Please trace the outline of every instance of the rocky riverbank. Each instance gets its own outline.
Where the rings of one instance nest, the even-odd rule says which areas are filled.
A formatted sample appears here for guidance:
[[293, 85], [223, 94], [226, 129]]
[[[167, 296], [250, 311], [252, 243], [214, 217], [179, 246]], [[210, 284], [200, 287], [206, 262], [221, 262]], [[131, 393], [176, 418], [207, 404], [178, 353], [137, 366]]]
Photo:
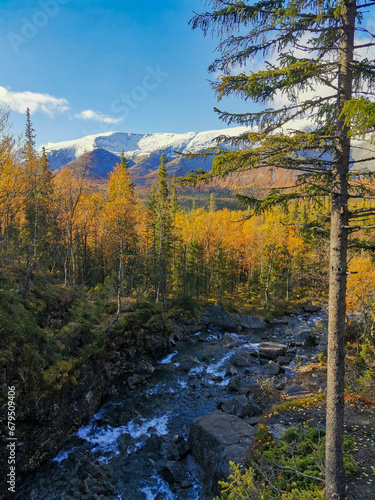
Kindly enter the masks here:
[[[32, 405], [27, 395], [29, 382], [25, 380], [20, 391], [17, 383], [16, 414], [16, 431], [17, 435], [16, 458], [17, 483], [53, 458], [66, 440], [67, 436], [74, 432], [95, 413], [102, 401], [112, 393], [117, 380], [123, 378], [129, 380], [129, 386], [133, 383], [143, 383], [153, 369], [153, 363], [172, 349], [171, 326], [166, 324], [162, 314], [155, 313], [143, 328], [134, 321], [128, 329], [121, 325], [110, 332], [101, 350], [88, 358], [85, 362], [75, 364], [74, 369], [75, 377], [70, 377], [58, 388], [45, 389], [41, 382], [40, 396]], [[5, 432], [1, 437], [2, 444], [0, 458], [0, 470], [7, 470], [6, 437]], [[2, 405], [0, 419], [2, 430], [6, 429], [6, 405]], [[2, 483], [0, 494], [6, 497], [7, 493]]]
[[[65, 498], [176, 499], [211, 498], [217, 489], [217, 480], [226, 477], [228, 460], [239, 460], [251, 445], [257, 422], [275, 395], [308, 393], [309, 388], [295, 385], [296, 367], [315, 361], [324, 343], [324, 315], [312, 314], [311, 307], [267, 324], [254, 317], [229, 315], [219, 304], [205, 310], [200, 319], [174, 322], [160, 345], [152, 348], [155, 357], [142, 360], [138, 357], [140, 350], [133, 351], [131, 359], [139, 358], [130, 371], [119, 359], [114, 363], [113, 381], [117, 376], [117, 383], [107, 383], [107, 392], [112, 393], [107, 402], [88, 425], [79, 429], [77, 436], [72, 435], [56, 458], [19, 490], [18, 498], [57, 498], [63, 493]], [[313, 379], [315, 392], [324, 391], [324, 383]], [[162, 359], [162, 351], [169, 347], [175, 351]], [[47, 489], [56, 496], [48, 496]], [[129, 344], [125, 351], [132, 351]]]

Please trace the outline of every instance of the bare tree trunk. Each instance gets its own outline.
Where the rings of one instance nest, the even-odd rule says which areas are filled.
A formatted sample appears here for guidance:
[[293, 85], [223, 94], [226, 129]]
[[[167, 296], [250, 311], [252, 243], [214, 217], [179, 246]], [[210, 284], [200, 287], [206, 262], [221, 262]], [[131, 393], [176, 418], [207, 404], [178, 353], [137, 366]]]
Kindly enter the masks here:
[[338, 83], [339, 94], [338, 99], [338, 108], [337, 145], [335, 157], [336, 162], [333, 172], [332, 209], [331, 220], [329, 298], [328, 358], [327, 369], [326, 457], [326, 499], [334, 499], [343, 500], [345, 496], [345, 477], [343, 461], [344, 405], [345, 367], [345, 325], [346, 303], [348, 216], [348, 178], [350, 155], [350, 140], [348, 136], [348, 128], [344, 126], [344, 117], [340, 117], [344, 104], [352, 95], [352, 68], [356, 4], [355, 0], [345, 0], [342, 5], [342, 17], [343, 23], [341, 37]]

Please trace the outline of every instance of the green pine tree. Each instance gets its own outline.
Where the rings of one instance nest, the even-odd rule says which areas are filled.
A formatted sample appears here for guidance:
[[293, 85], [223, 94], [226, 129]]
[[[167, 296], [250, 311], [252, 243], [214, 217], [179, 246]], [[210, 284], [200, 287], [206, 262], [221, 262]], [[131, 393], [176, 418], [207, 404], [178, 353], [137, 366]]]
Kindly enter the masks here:
[[126, 160], [124, 150], [122, 150], [120, 157], [120, 161], [121, 167], [127, 170], [129, 167], [129, 162]]
[[167, 303], [168, 264], [170, 256], [171, 228], [171, 200], [168, 186], [166, 166], [166, 155], [163, 150], [160, 161], [160, 165], [158, 171], [158, 187], [156, 192], [154, 201], [155, 221], [155, 235], [156, 265], [155, 296], [157, 302], [162, 302], [165, 308]]
[[172, 179], [171, 188], [171, 215], [174, 216], [180, 209], [177, 199], [177, 186], [176, 188], [177, 183], [175, 175], [174, 175]]
[[[218, 144], [226, 142], [238, 148], [233, 150], [217, 147], [203, 153], [214, 157], [212, 172], [197, 171], [189, 176], [189, 180], [196, 181], [261, 167], [281, 168], [296, 171], [300, 174], [293, 190], [282, 192], [274, 190], [263, 200], [239, 196], [240, 201], [249, 205], [254, 204], [256, 214], [272, 205], [292, 200], [331, 196], [329, 308], [326, 464], [326, 497], [343, 500], [345, 496], [345, 482], [343, 462], [343, 439], [345, 331], [345, 304], [347, 265], [348, 234], [356, 228], [350, 228], [350, 221], [374, 213], [374, 210], [351, 210], [348, 203], [351, 198], [363, 195], [366, 190], [358, 181], [359, 171], [353, 183], [348, 168], [355, 162], [351, 159], [351, 137], [365, 133], [375, 125], [375, 106], [371, 97], [375, 87], [375, 64], [356, 49], [374, 47], [373, 36], [360, 26], [366, 12], [374, 3], [359, 3], [355, 0], [262, 0], [253, 2], [242, 0], [209, 0], [211, 11], [195, 16], [192, 21], [193, 28], [201, 28], [205, 34], [211, 32], [219, 37], [219, 56], [209, 68], [218, 76], [213, 86], [219, 100], [232, 95], [258, 103], [265, 108], [258, 112], [232, 113], [216, 109], [220, 117], [228, 124], [236, 124], [255, 127], [235, 138], [218, 137]], [[260, 70], [247, 71], [255, 57], [262, 60], [273, 53], [277, 55]], [[309, 128], [296, 126], [295, 119], [309, 117]], [[359, 161], [359, 166], [366, 166], [366, 162], [372, 160], [371, 153]], [[285, 102], [274, 108], [273, 101], [282, 97]]]

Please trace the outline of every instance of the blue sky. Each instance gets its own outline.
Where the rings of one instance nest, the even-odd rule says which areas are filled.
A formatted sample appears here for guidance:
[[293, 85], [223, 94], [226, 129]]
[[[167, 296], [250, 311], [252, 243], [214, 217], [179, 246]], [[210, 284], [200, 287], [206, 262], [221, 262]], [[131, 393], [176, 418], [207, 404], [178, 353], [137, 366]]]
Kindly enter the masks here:
[[[144, 0], [140, 2], [136, 0], [2, 0], [0, 7], [0, 64], [1, 70], [0, 91], [0, 102], [13, 108], [12, 120], [16, 132], [24, 131], [24, 108], [29, 105], [39, 144], [74, 139], [90, 134], [117, 130], [136, 133], [201, 131], [225, 127], [212, 108], [218, 104], [207, 80], [213, 77], [206, 70], [214, 58], [215, 42], [209, 37], [204, 38], [200, 31], [193, 31], [188, 24], [194, 12], [204, 12], [207, 6], [200, 0]], [[241, 111], [248, 110], [252, 106], [233, 100], [220, 102], [220, 108]]]

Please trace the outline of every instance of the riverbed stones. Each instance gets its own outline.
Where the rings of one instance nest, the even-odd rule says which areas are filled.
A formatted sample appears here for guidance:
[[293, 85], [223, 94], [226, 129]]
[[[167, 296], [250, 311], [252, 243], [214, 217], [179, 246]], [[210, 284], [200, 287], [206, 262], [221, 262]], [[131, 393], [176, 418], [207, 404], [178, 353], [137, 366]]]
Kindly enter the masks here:
[[128, 383], [130, 389], [134, 390], [136, 386], [142, 383], [143, 383], [144, 379], [140, 376], [138, 374], [134, 374], [127, 379], [127, 383]]
[[240, 418], [249, 417], [256, 415], [259, 415], [259, 409], [261, 411], [258, 406], [251, 403], [249, 401], [245, 395], [240, 395], [234, 397], [230, 399], [222, 399], [217, 402], [217, 405], [223, 412], [234, 415]]
[[282, 343], [274, 342], [263, 342], [259, 347], [258, 354], [259, 352], [259, 356], [265, 358], [273, 360], [277, 359], [279, 356], [283, 356], [286, 352], [287, 348], [287, 345]]
[[288, 325], [291, 319], [289, 316], [282, 316], [280, 317], [271, 319], [269, 322], [271, 324], [281, 324]]
[[282, 355], [284, 356], [279, 356], [276, 360], [276, 362], [280, 365], [288, 365], [294, 358], [294, 356], [286, 355]]
[[168, 449], [169, 454], [173, 460], [178, 461], [180, 460], [188, 454], [190, 450], [190, 448], [187, 442], [182, 436], [178, 436], [177, 438]]
[[237, 367], [246, 367], [255, 363], [257, 362], [248, 350], [243, 350], [233, 355], [230, 360], [231, 364], [232, 364]]
[[180, 462], [174, 461], [168, 461], [165, 465], [162, 472], [164, 478], [168, 483], [173, 484], [181, 482], [185, 477], [186, 471], [184, 467]]
[[225, 311], [221, 305], [218, 304], [211, 307], [207, 308], [206, 313], [207, 318], [208, 316], [208, 322], [213, 325], [218, 327], [232, 331], [236, 331], [237, 323], [235, 319], [231, 315]]
[[238, 392], [241, 386], [242, 380], [241, 382], [241, 377], [237, 376], [235, 376], [231, 378], [228, 384], [227, 388], [229, 392]]
[[155, 434], [152, 434], [147, 440], [143, 448], [144, 452], [146, 453], [150, 453], [152, 454], [157, 453], [160, 451], [163, 440], [162, 439], [159, 435]]
[[314, 304], [310, 301], [303, 305], [303, 310], [308, 313], [316, 313], [320, 311], [321, 309], [322, 308], [318, 305]]
[[201, 416], [194, 421], [189, 431], [188, 440], [192, 453], [193, 458], [203, 470], [205, 475], [204, 484], [206, 493], [214, 494], [218, 494], [218, 481], [226, 478], [229, 472], [229, 461], [233, 461], [236, 463], [243, 463], [243, 458], [251, 447], [256, 432], [254, 428], [242, 421], [239, 417], [216, 410], [206, 415]]
[[151, 375], [155, 370], [154, 366], [150, 363], [148, 361], [142, 360], [138, 362], [137, 366], [136, 364], [135, 372], [138, 374], [147, 375]]
[[192, 368], [196, 367], [199, 365], [199, 361], [195, 358], [191, 356], [190, 356], [180, 361], [179, 369], [185, 372], [189, 372]]
[[306, 347], [304, 348], [312, 347], [316, 346], [318, 343], [317, 339], [313, 332], [309, 331], [305, 331], [298, 334], [293, 337], [293, 344], [297, 346]]
[[266, 365], [263, 365], [261, 370], [263, 374], [271, 375], [272, 376], [276, 376], [281, 372], [281, 368], [280, 365], [270, 360]]
[[267, 324], [262, 320], [258, 318], [253, 316], [248, 315], [246, 316], [241, 316], [239, 319], [239, 323], [243, 328], [254, 329], [259, 329], [266, 328]]
[[222, 341], [222, 343], [227, 347], [235, 347], [240, 345], [241, 344], [241, 340], [237, 337], [229, 333], [227, 333], [223, 336]]

